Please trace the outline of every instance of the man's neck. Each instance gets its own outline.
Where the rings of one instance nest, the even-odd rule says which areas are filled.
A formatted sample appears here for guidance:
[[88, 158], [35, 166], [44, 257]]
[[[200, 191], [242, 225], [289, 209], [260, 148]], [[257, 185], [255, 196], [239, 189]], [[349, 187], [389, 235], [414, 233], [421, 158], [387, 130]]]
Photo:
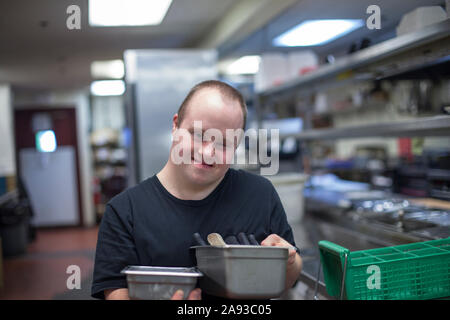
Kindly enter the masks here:
[[194, 184], [188, 182], [183, 179], [183, 175], [179, 174], [176, 167], [169, 161], [161, 171], [157, 175], [157, 177], [166, 190], [171, 194], [177, 198], [183, 200], [201, 200], [205, 198], [219, 185], [223, 178], [209, 185], [205, 186], [201, 186]]

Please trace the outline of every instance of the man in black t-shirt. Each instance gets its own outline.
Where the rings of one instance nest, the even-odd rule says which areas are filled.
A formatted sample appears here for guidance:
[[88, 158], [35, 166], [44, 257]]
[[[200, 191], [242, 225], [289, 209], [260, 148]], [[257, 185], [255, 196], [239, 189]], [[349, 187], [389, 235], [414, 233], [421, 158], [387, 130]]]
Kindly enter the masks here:
[[[303, 263], [296, 250], [293, 235], [280, 200], [272, 184], [263, 177], [240, 170], [229, 169], [229, 161], [239, 142], [239, 136], [228, 136], [225, 131], [245, 128], [246, 106], [241, 94], [229, 85], [218, 81], [207, 81], [194, 86], [173, 118], [171, 155], [162, 171], [116, 196], [108, 203], [100, 225], [95, 260], [92, 296], [97, 298], [116, 299], [128, 299], [128, 291], [125, 276], [119, 272], [128, 265], [188, 267], [193, 265], [189, 250], [192, 245], [192, 234], [198, 231], [204, 240], [209, 233], [216, 232], [225, 237], [239, 233], [254, 234], [260, 245], [290, 247], [286, 275], [286, 288], [290, 288], [298, 278]], [[210, 129], [216, 130], [215, 139], [205, 139], [203, 133]], [[197, 288], [191, 292], [188, 299], [201, 299], [201, 291]], [[183, 292], [176, 292], [172, 299], [181, 299]], [[198, 134], [197, 125], [200, 120], [203, 131]], [[216, 138], [220, 135], [228, 137], [223, 142]]]

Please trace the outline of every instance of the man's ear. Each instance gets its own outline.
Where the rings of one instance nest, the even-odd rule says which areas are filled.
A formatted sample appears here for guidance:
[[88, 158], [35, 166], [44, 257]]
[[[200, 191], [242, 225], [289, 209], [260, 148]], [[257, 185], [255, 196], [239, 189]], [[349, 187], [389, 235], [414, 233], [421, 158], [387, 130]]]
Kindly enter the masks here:
[[172, 127], [172, 133], [173, 133], [179, 128], [178, 123], [178, 115], [177, 113], [173, 116]]

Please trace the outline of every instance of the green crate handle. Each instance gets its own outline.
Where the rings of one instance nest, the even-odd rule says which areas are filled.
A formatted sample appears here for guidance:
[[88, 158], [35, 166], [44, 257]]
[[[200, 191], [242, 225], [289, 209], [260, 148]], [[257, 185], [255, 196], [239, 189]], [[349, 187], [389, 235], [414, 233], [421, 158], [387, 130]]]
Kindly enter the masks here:
[[[345, 279], [347, 268], [349, 262], [349, 258], [350, 250], [346, 248], [329, 241], [323, 240], [318, 242], [321, 259], [323, 262], [324, 258], [324, 253], [326, 252], [330, 253], [338, 258], [340, 262], [342, 273], [342, 278], [339, 287], [337, 283], [327, 288], [328, 293], [332, 296], [338, 296], [342, 300], [344, 296], [345, 286]], [[325, 282], [330, 284], [333, 280], [328, 278], [328, 274], [331, 274], [326, 270], [327, 266], [324, 266], [324, 272]], [[317, 282], [319, 279], [319, 274], [318, 276]]]
[[318, 243], [320, 250], [325, 250], [331, 253], [333, 253], [340, 256], [340, 257], [350, 253], [350, 250], [346, 248], [329, 241], [323, 240]]

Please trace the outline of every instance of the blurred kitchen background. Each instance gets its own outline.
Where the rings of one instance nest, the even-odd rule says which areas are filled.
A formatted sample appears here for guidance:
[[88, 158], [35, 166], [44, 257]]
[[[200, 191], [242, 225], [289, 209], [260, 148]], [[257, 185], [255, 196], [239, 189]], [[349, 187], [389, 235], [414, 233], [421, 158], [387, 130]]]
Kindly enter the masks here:
[[[202, 80], [219, 79], [232, 84], [245, 95], [249, 112], [247, 128], [280, 128], [280, 174], [269, 177], [278, 189], [304, 260], [304, 268], [299, 283], [283, 298], [290, 299], [310, 299], [315, 288], [326, 300], [321, 274], [317, 288], [318, 258], [317, 241], [326, 239], [353, 250], [359, 250], [450, 237], [450, 4], [448, 0], [199, 0], [121, 1], [131, 14], [124, 14], [124, 7], [115, 10], [115, 1], [18, 0], [0, 2], [0, 126], [0, 299], [90, 299], [90, 289], [98, 227], [106, 204], [114, 195], [158, 172], [168, 158], [172, 116], [191, 87]], [[81, 271], [81, 289], [68, 290], [66, 283], [69, 265], [78, 265]], [[262, 164], [240, 168], [259, 173]], [[249, 145], [242, 144], [238, 152], [244, 152]]]

